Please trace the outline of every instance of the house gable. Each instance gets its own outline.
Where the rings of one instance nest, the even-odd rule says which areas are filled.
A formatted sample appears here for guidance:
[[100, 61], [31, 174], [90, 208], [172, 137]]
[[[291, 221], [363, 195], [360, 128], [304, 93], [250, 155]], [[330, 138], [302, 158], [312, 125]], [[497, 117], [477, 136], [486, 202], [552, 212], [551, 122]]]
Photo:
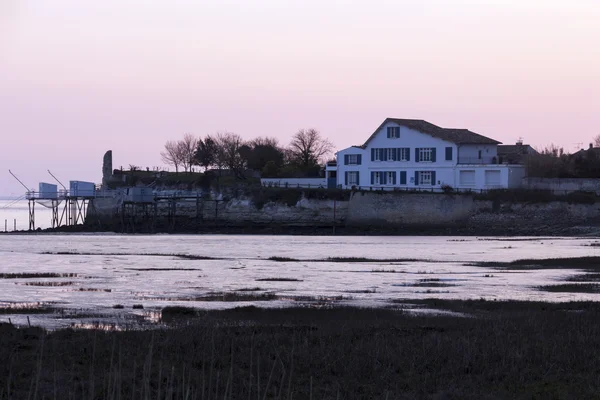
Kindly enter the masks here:
[[442, 128], [423, 120], [403, 119], [391, 118], [387, 118], [383, 122], [367, 140], [362, 147], [367, 148], [370, 142], [381, 133], [384, 127], [391, 123], [395, 125], [413, 130], [450, 143], [459, 144], [481, 144], [496, 145], [502, 143], [497, 141], [470, 131], [466, 129], [452, 129]]

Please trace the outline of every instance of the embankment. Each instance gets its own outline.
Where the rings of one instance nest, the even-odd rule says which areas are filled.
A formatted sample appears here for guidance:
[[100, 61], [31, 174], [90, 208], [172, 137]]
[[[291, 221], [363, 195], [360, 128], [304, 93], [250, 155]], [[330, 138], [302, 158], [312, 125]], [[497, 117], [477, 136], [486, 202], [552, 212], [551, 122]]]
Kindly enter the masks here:
[[549, 198], [525, 200], [467, 194], [416, 193], [398, 192], [356, 192], [332, 199], [310, 196], [298, 191], [295, 195], [271, 200], [265, 197], [239, 196], [233, 198], [181, 200], [174, 199], [150, 205], [122, 204], [113, 199], [98, 199], [89, 207], [85, 230], [111, 230], [121, 232], [186, 232], [331, 234], [334, 226], [337, 234], [394, 234], [507, 235], [594, 235], [600, 232], [600, 204], [593, 201], [575, 201]]

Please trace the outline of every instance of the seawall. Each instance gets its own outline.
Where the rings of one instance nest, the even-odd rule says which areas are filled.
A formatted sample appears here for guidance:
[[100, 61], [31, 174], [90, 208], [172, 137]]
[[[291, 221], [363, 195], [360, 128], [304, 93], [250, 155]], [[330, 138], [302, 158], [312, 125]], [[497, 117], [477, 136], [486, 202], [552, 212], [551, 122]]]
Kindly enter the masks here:
[[264, 230], [285, 233], [331, 233], [336, 226], [336, 233], [409, 234], [540, 235], [600, 235], [600, 204], [577, 204], [564, 201], [522, 202], [495, 200], [482, 200], [467, 194], [451, 194], [384, 192], [353, 192], [349, 199], [341, 200], [299, 198], [296, 202], [269, 201], [262, 203], [243, 196], [224, 200], [199, 199], [192, 201], [175, 201], [143, 206], [119, 204], [115, 199], [98, 199], [89, 208], [86, 224], [88, 230], [110, 230], [122, 232], [251, 232]]

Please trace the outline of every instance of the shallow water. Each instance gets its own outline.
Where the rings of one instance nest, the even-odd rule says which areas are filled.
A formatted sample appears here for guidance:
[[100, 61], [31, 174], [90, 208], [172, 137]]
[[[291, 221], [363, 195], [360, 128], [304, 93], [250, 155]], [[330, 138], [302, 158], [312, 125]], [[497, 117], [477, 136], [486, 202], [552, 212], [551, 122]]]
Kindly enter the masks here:
[[[40, 234], [36, 235], [0, 235], [0, 274], [46, 273], [65, 274], [61, 277], [20, 277], [0, 280], [0, 307], [52, 307], [56, 313], [29, 315], [31, 323], [52, 328], [96, 321], [114, 323], [122, 327], [155, 320], [163, 306], [178, 305], [210, 309], [220, 309], [253, 304], [263, 307], [282, 307], [301, 304], [330, 303], [376, 307], [397, 306], [393, 300], [431, 298], [460, 299], [568, 301], [575, 300], [600, 300], [600, 293], [551, 293], [537, 290], [536, 286], [559, 283], [567, 276], [582, 273], [577, 270], [559, 270], [506, 271], [463, 265], [470, 262], [485, 261], [509, 261], [526, 258], [577, 257], [600, 254], [600, 248], [589, 246], [596, 239], [586, 238], [487, 238], [465, 237], [353, 237], [208, 235], [186, 235]], [[259, 288], [244, 294], [274, 293], [277, 299], [266, 301], [202, 301], [197, 298], [213, 293], [225, 293]], [[413, 262], [315, 262], [329, 257], [362, 257], [384, 259], [421, 259]], [[28, 320], [17, 312], [12, 315], [0, 315], [0, 320], [23, 324]], [[182, 259], [169, 254], [182, 254], [214, 257], [209, 260]], [[307, 261], [279, 262], [267, 260], [271, 256], [288, 257]], [[296, 281], [262, 281], [269, 278], [288, 279]], [[48, 253], [85, 253], [76, 255], [46, 254]], [[142, 305], [144, 309], [133, 309], [133, 305]]]

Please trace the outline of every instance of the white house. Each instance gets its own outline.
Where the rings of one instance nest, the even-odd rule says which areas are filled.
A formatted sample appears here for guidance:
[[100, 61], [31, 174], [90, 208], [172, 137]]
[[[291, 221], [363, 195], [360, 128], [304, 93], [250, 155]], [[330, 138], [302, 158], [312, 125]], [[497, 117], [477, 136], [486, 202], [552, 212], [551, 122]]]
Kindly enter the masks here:
[[[480, 190], [519, 187], [525, 175], [525, 166], [499, 163], [497, 148], [500, 142], [465, 129], [446, 129], [421, 120], [387, 118], [361, 146], [353, 146], [337, 152], [337, 167], [336, 174], [338, 187], [347, 188], [409, 189], [426, 190], [440, 190], [446, 186], [462, 190]], [[328, 174], [335, 172], [328, 168]]]

